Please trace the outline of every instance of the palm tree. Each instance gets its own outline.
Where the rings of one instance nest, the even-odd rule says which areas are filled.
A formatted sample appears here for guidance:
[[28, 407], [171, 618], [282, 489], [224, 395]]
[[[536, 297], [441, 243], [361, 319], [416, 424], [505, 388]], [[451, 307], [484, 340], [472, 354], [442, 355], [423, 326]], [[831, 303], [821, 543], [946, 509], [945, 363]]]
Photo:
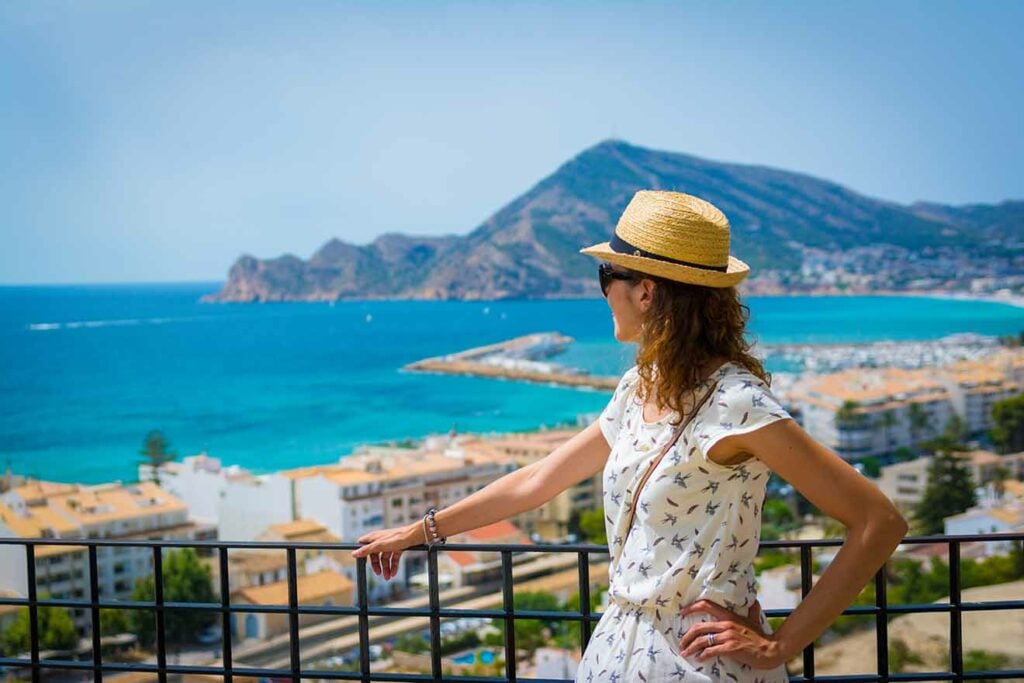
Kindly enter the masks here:
[[882, 415], [881, 423], [883, 428], [883, 432], [884, 452], [889, 453], [891, 450], [892, 445], [890, 442], [890, 429], [898, 423], [894, 410], [886, 410]]
[[[855, 429], [863, 425], [866, 416], [860, 412], [860, 404], [852, 400], [845, 400], [835, 414], [834, 420], [837, 431]], [[842, 438], [838, 440], [842, 449]]]
[[916, 448], [919, 441], [919, 436], [922, 430], [930, 426], [930, 419], [927, 412], [920, 403], [914, 402], [909, 405], [909, 423], [911, 434], [911, 446]]
[[151, 430], [145, 438], [143, 447], [138, 453], [143, 456], [141, 464], [149, 465], [151, 469], [151, 481], [159, 486], [159, 469], [162, 464], [173, 461], [177, 457], [176, 453], [169, 451], [169, 443], [160, 430]]
[[835, 415], [835, 419], [837, 427], [844, 428], [857, 426], [861, 421], [862, 416], [857, 412], [860, 407], [858, 402], [851, 400], [845, 400]]

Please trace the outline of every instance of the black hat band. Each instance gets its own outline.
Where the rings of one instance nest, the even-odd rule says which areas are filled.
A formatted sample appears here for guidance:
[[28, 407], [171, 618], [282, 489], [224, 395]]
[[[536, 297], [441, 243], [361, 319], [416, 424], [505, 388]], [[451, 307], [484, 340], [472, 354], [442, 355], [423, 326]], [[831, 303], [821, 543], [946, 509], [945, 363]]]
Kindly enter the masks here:
[[609, 241], [610, 248], [615, 252], [626, 255], [638, 256], [656, 260], [700, 269], [721, 272], [727, 272], [728, 266], [712, 266], [675, 259], [650, 252], [629, 243], [624, 240], [615, 233]]

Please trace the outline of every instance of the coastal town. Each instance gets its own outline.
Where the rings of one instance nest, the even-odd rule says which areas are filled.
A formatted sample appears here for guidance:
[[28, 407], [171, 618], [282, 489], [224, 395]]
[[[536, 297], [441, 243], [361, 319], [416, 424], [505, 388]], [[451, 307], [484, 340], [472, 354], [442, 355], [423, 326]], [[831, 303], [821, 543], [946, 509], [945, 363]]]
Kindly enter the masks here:
[[[430, 506], [446, 507], [506, 474], [541, 459], [578, 431], [579, 424], [514, 434], [439, 434], [411, 443], [365, 446], [335, 462], [257, 474], [207, 453], [139, 465], [138, 481], [89, 485], [33, 480], [8, 472], [0, 494], [0, 535], [14, 538], [218, 540], [327, 544], [296, 551], [296, 593], [300, 605], [347, 606], [356, 602], [357, 565], [346, 550], [331, 545], [350, 543], [369, 531], [412, 523]], [[968, 534], [1024, 531], [1024, 449], [1018, 436], [1000, 435], [995, 407], [1019, 397], [1024, 383], [1024, 350], [1019, 346], [975, 334], [933, 341], [761, 349], [800, 370], [777, 375], [774, 391], [807, 432], [869, 477], [916, 525], [916, 533]], [[605, 543], [600, 475], [566, 490], [540, 507], [449, 539], [450, 544], [514, 544], [515, 593], [526, 596], [523, 609], [562, 609], [579, 601], [576, 553], [542, 552], [544, 545], [577, 542]], [[410, 371], [455, 372], [556, 384], [582, 382], [608, 390], [615, 378], [593, 377], [550, 361], [573, 340], [556, 333], [540, 333], [411, 365]], [[226, 564], [201, 551], [187, 556], [210, 586], [228, 587], [230, 604], [254, 607], [289, 604], [289, 570], [286, 553], [272, 549], [232, 549]], [[436, 580], [445, 605], [469, 610], [500, 605], [501, 553], [453, 548], [438, 551]], [[467, 673], [501, 672], [501, 628], [489, 619], [460, 618], [442, 621], [445, 670]], [[579, 657], [579, 633], [562, 624], [522, 622], [518, 670], [539, 677], [571, 677]], [[288, 615], [254, 610], [232, 614], [235, 666], [287, 665]], [[430, 671], [429, 632], [422, 619], [370, 622], [374, 671]], [[153, 554], [148, 547], [100, 547], [96, 552], [97, 589], [104, 600], [140, 600], [152, 584]], [[780, 479], [769, 484], [761, 540], [819, 538], [842, 534]], [[304, 613], [300, 619], [304, 659], [326, 668], [352, 668], [359, 662], [356, 618]], [[83, 600], [90, 595], [88, 552], [82, 546], [37, 546], [35, 590], [56, 599]], [[426, 606], [430, 581], [426, 553], [410, 551], [402, 555], [398, 576], [387, 582], [368, 576], [368, 598], [374, 605]], [[765, 609], [790, 609], [800, 602], [799, 558], [783, 551], [763, 549], [758, 566], [759, 595]], [[941, 461], [951, 460], [965, 478], [970, 505], [938, 518], [921, 518]], [[102, 638], [125, 657], [139, 656], [148, 646], [130, 615], [105, 609]], [[181, 645], [180, 662], [218, 666], [222, 631], [209, 619]], [[29, 580], [22, 546], [0, 545], [0, 597], [25, 597]], [[893, 566], [930, 568], [949, 560], [945, 543], [900, 546]], [[1021, 544], [975, 541], [961, 545], [962, 562], [1007, 564]], [[66, 610], [73, 634], [63, 649], [89, 648], [90, 610]], [[589, 570], [594, 611], [601, 611], [608, 555], [591, 554]], [[17, 632], [22, 609], [0, 604], [0, 632]], [[1008, 590], [1020, 590], [1024, 567], [1013, 565], [1000, 578]], [[979, 640], [978, 648], [1003, 659], [1024, 656], [1017, 646], [997, 649]], [[819, 657], [818, 671], [842, 672], [843, 657]], [[858, 632], [835, 630], [835, 653]], [[823, 552], [814, 559], [817, 573], [832, 556]]]

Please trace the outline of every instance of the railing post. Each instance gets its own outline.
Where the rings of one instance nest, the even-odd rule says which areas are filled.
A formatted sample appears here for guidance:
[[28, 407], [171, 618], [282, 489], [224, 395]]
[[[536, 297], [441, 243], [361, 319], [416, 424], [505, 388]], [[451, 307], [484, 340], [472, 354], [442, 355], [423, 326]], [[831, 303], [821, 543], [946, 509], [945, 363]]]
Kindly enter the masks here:
[[102, 683], [102, 663], [100, 617], [99, 606], [99, 595], [97, 549], [96, 544], [89, 544], [88, 549], [88, 559], [90, 578], [90, 608], [92, 637], [93, 673], [94, 681]]
[[951, 669], [955, 680], [962, 680], [963, 671], [962, 628], [961, 574], [960, 567], [960, 542], [952, 539], [949, 544], [950, 612], [950, 645]]
[[514, 628], [514, 596], [512, 580], [512, 559], [510, 550], [501, 550], [502, 566], [502, 586], [504, 617], [505, 660], [506, 678], [509, 683], [515, 683], [517, 674], [516, 669], [516, 646]]
[[[810, 592], [812, 588], [812, 565], [811, 546], [805, 543], [800, 546], [801, 574], [801, 596], [803, 600]], [[806, 680], [814, 680], [814, 645], [813, 641], [803, 650], [803, 675]]]
[[359, 647], [361, 682], [370, 683], [368, 616], [369, 599], [368, 594], [368, 580], [366, 568], [366, 557], [359, 557], [357, 561], [357, 585], [359, 613], [358, 618]]
[[166, 683], [167, 677], [165, 614], [164, 605], [164, 590], [162, 555], [162, 548], [158, 545], [153, 545], [154, 588], [154, 614], [156, 630], [157, 664], [157, 672], [160, 683]]
[[218, 553], [220, 593], [221, 600], [222, 662], [224, 669], [223, 675], [225, 683], [231, 683], [233, 679], [232, 626], [234, 620], [230, 608], [230, 596], [229, 555], [227, 546], [218, 546]]
[[290, 660], [291, 678], [294, 683], [299, 683], [301, 666], [299, 633], [297, 579], [296, 552], [294, 547], [286, 548], [288, 583], [288, 604]]
[[440, 607], [438, 577], [437, 550], [435, 546], [428, 546], [427, 553], [428, 574], [429, 624], [431, 647], [431, 668], [433, 679], [439, 681], [442, 677], [442, 671], [440, 651], [441, 646], [440, 637], [440, 622], [439, 611]]
[[585, 650], [590, 640], [592, 625], [591, 623], [590, 594], [589, 561], [589, 553], [582, 551], [578, 553], [579, 587], [579, 595], [581, 619], [581, 650]]
[[876, 641], [877, 671], [880, 683], [885, 683], [889, 680], [888, 635], [887, 575], [888, 561], [878, 571], [875, 576], [876, 607], [879, 609], [876, 613]]
[[41, 676], [39, 649], [38, 604], [35, 552], [35, 545], [28, 542], [25, 546], [27, 579], [27, 595], [30, 602], [28, 606], [30, 637], [30, 653], [33, 683], [39, 683]]

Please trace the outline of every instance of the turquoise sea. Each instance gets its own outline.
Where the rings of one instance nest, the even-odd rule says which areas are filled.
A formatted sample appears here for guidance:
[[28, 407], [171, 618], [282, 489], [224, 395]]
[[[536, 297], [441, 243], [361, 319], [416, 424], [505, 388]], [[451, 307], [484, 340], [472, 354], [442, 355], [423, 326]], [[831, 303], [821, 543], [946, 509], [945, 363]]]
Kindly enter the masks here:
[[[137, 453], [148, 430], [162, 429], [179, 455], [202, 452], [260, 471], [332, 461], [358, 445], [449, 431], [511, 431], [574, 420], [577, 415], [599, 411], [608, 395], [595, 392], [472, 378], [401, 373], [407, 362], [537, 331], [558, 330], [578, 340], [559, 360], [597, 373], [616, 374], [630, 365], [631, 349], [612, 340], [610, 316], [604, 300], [466, 302], [341, 302], [334, 304], [199, 304], [198, 297], [219, 288], [219, 282], [169, 285], [0, 287], [0, 464], [20, 473], [58, 480], [92, 482], [134, 478]], [[934, 338], [956, 332], [1015, 334], [1024, 328], [1024, 310], [1001, 304], [891, 297], [750, 298], [752, 335], [764, 343]]]

